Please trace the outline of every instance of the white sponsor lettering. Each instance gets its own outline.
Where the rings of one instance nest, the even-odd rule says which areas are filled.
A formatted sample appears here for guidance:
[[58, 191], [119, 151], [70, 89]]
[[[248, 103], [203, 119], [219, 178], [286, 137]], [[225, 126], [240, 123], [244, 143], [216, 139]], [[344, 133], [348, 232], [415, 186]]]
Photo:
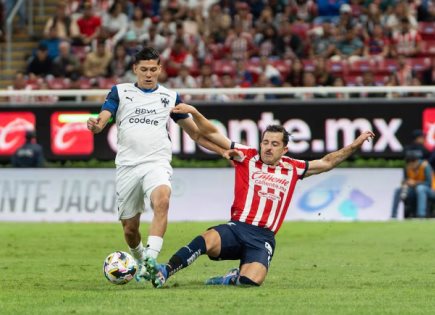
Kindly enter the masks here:
[[[28, 130], [34, 130], [34, 125], [30, 122], [24, 119], [20, 118], [16, 118], [8, 123], [5, 127], [0, 127], [0, 151], [6, 151], [12, 148], [17, 145], [21, 138], [19, 133]], [[8, 141], [7, 138], [9, 135], [15, 133], [17, 135]]]
[[55, 133], [54, 143], [55, 147], [59, 150], [66, 150], [72, 146], [75, 142], [77, 138], [76, 136], [71, 137], [68, 141], [65, 141], [66, 136], [70, 133], [80, 132], [83, 131], [87, 131], [87, 128], [86, 123], [76, 122], [78, 123], [69, 123], [62, 125], [64, 126], [57, 127], [56, 134]]

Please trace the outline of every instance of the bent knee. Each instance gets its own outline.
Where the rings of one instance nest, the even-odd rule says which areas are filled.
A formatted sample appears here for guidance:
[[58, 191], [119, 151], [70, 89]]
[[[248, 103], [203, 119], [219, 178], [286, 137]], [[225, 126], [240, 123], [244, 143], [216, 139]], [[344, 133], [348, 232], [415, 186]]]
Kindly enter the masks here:
[[260, 282], [259, 280], [255, 281], [252, 279], [248, 277], [244, 276], [240, 276], [239, 278], [239, 282], [241, 285], [252, 286], [259, 286], [263, 283], [264, 279], [263, 278]]

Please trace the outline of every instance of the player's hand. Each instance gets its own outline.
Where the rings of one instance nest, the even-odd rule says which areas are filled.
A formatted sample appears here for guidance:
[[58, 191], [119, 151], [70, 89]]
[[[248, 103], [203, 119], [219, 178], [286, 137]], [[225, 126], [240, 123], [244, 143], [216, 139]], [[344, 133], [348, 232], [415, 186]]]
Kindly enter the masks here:
[[173, 113], [182, 114], [186, 114], [190, 113], [191, 114], [195, 114], [197, 111], [197, 109], [193, 106], [183, 103], [181, 103], [177, 105], [171, 110]]
[[370, 142], [375, 136], [375, 134], [371, 131], [366, 131], [360, 134], [360, 136], [354, 141], [359, 145], [361, 145], [366, 141]]
[[223, 157], [229, 160], [243, 161], [241, 160], [243, 160], [245, 156], [244, 156], [243, 152], [240, 151], [236, 149], [228, 149], [230, 150], [226, 150], [223, 154]]
[[99, 117], [97, 118], [90, 117], [87, 121], [87, 128], [92, 132], [95, 134], [100, 133], [102, 129], [99, 125], [100, 119]]

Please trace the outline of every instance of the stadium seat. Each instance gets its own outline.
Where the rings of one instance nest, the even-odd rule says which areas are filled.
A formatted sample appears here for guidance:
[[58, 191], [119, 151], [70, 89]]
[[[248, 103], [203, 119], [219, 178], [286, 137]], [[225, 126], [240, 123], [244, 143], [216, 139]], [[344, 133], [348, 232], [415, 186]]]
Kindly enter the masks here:
[[103, 89], [110, 89], [115, 85], [118, 83], [116, 78], [112, 77], [106, 78], [103, 77], [98, 79], [98, 88]]
[[213, 71], [219, 76], [223, 75], [224, 74], [229, 74], [234, 75], [236, 70], [236, 65], [235, 61], [231, 60], [215, 60], [213, 63]]
[[373, 71], [375, 67], [374, 66], [374, 62], [371, 60], [357, 60], [359, 61], [355, 61], [349, 64], [349, 73], [352, 74], [358, 75], [365, 72], [369, 71]]
[[357, 86], [361, 84], [361, 81], [362, 79], [360, 75], [354, 75], [348, 74], [350, 75], [344, 75], [343, 78], [347, 86]]
[[310, 72], [314, 71], [315, 67], [314, 61], [309, 59], [306, 59], [302, 60], [302, 62], [304, 66], [304, 70]]
[[336, 61], [328, 60], [327, 63], [327, 69], [333, 73], [334, 74], [338, 75], [347, 73], [348, 69], [347, 64], [342, 62], [343, 61]]
[[292, 34], [295, 34], [299, 36], [302, 40], [306, 38], [307, 37], [307, 33], [310, 28], [310, 24], [307, 23], [295, 22], [291, 25], [291, 28]]
[[90, 50], [89, 47], [83, 46], [71, 46], [71, 53], [76, 57], [82, 62], [85, 60], [86, 56], [86, 55], [89, 51]]
[[276, 60], [271, 60], [271, 62], [270, 63], [280, 72], [282, 77], [284, 78], [287, 76], [290, 71], [291, 64], [290, 60], [274, 59]]
[[435, 40], [425, 40], [421, 42], [422, 51], [417, 55], [420, 57], [428, 57], [435, 56]]
[[91, 89], [93, 85], [93, 80], [89, 78], [83, 77], [79, 79], [79, 85], [80, 89]]
[[423, 58], [409, 58], [408, 60], [413, 70], [418, 72], [423, 71], [429, 68], [431, 64], [430, 58], [426, 57], [421, 57]]
[[374, 66], [375, 74], [389, 74], [396, 71], [398, 68], [398, 63], [396, 59], [384, 59], [380, 61], [379, 61], [375, 67]]
[[47, 84], [50, 89], [68, 89], [70, 86], [69, 79], [65, 78], [53, 78], [49, 80], [47, 80]]
[[418, 30], [423, 40], [435, 40], [435, 22], [419, 22], [418, 25]]

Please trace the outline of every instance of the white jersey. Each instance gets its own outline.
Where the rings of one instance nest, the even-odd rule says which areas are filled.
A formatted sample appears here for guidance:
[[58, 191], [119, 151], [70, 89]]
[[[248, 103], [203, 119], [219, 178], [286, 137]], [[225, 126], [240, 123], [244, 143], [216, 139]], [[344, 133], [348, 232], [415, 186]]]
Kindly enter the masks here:
[[142, 163], [165, 160], [170, 161], [172, 157], [172, 147], [167, 128], [167, 126], [170, 116], [174, 119], [189, 117], [186, 115], [174, 115], [170, 112], [173, 107], [180, 102], [177, 93], [166, 88], [160, 85], [154, 90], [143, 90], [131, 83], [123, 83], [113, 87], [101, 109], [108, 110], [116, 117], [117, 133], [117, 153], [115, 162], [117, 166], [128, 165], [137, 165]]

